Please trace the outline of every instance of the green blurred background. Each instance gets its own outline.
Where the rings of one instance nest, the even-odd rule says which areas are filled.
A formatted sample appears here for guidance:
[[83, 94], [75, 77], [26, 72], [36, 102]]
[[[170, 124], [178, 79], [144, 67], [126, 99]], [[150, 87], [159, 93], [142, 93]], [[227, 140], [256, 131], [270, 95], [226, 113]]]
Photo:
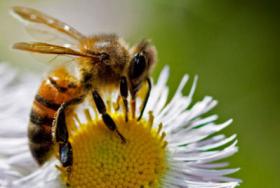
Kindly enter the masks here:
[[280, 151], [279, 140], [280, 128], [279, 121], [280, 71], [279, 44], [280, 28], [279, 24], [280, 10], [277, 2], [267, 1], [218, 0], [214, 1], [198, 0], [147, 0], [135, 2], [126, 0], [118, 1], [89, 1], [85, 0], [79, 1], [39, 1], [31, 0], [7, 1], [1, 0], [0, 5], [0, 60], [8, 62], [25, 70], [43, 72], [44, 64], [35, 62], [34, 58], [22, 53], [11, 51], [10, 47], [13, 42], [28, 39], [26, 34], [17, 22], [8, 15], [8, 8], [13, 4], [24, 5], [38, 8], [66, 21], [85, 33], [116, 32], [122, 36], [131, 43], [137, 42], [143, 37], [151, 38], [157, 47], [159, 58], [159, 63], [153, 76], [157, 76], [163, 66], [168, 63], [171, 68], [171, 77], [169, 82], [172, 93], [185, 72], [192, 76], [199, 75], [199, 83], [195, 97], [196, 101], [206, 95], [210, 95], [219, 100], [219, 104], [212, 113], [219, 114], [221, 122], [230, 117], [234, 119], [234, 124], [225, 130], [226, 134], [238, 133], [240, 152], [229, 159], [234, 167], [240, 166], [241, 170], [233, 176], [243, 179], [242, 187], [255, 188], [259, 187], [274, 188], [280, 187]]

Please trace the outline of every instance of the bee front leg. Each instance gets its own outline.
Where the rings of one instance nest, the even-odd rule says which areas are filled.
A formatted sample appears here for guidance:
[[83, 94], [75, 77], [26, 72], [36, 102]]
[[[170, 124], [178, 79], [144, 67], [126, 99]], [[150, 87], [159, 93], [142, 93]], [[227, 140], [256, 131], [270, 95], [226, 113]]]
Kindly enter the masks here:
[[103, 121], [108, 128], [112, 131], [115, 131], [122, 141], [124, 143], [126, 143], [126, 139], [124, 137], [118, 130], [116, 125], [114, 121], [111, 117], [107, 112], [105, 104], [103, 100], [99, 94], [95, 89], [92, 93], [92, 95], [96, 105], [98, 111], [102, 116]]
[[[150, 78], [148, 78], [144, 81], [146, 81], [148, 85], [148, 90], [146, 94], [143, 102], [140, 108], [140, 113], [137, 119], [137, 121], [140, 121], [142, 117], [147, 104], [148, 100], [149, 99], [152, 87], [152, 83]], [[135, 118], [136, 108], [136, 96], [138, 92], [142, 86], [142, 84], [137, 84], [139, 85], [132, 86], [131, 99], [132, 97], [131, 104], [131, 109], [133, 118]]]
[[66, 115], [65, 113], [68, 107], [74, 105], [81, 103], [84, 98], [84, 96], [80, 96], [82, 97], [75, 98], [62, 104], [58, 110], [57, 113], [56, 118], [54, 122], [54, 126], [55, 130], [54, 129], [55, 142], [58, 143], [59, 147], [59, 159], [63, 167], [67, 167], [72, 165], [73, 160], [72, 151], [72, 147], [70, 142], [69, 141], [69, 136], [66, 123]]
[[149, 78], [146, 79], [146, 80], [148, 84], [148, 90], [145, 97], [143, 104], [142, 103], [140, 114], [137, 120], [139, 120], [137, 121], [141, 120], [142, 117], [148, 101], [152, 87], [151, 79]]
[[121, 77], [120, 84], [120, 92], [125, 108], [125, 119], [127, 123], [128, 120], [128, 99], [127, 101], [128, 93], [128, 86], [126, 77]]

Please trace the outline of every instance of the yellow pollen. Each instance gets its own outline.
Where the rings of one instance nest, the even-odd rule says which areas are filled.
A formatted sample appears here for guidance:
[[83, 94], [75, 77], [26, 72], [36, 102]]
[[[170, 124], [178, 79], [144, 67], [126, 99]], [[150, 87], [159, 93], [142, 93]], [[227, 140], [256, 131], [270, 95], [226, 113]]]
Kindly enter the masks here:
[[62, 179], [71, 187], [86, 188], [153, 188], [161, 187], [164, 176], [167, 170], [167, 161], [165, 133], [161, 131], [161, 125], [157, 128], [152, 127], [153, 121], [153, 117], [151, 113], [149, 120], [141, 120], [139, 123], [137, 120], [131, 119], [126, 123], [122, 114], [112, 114], [112, 117], [117, 125], [119, 131], [126, 139], [128, 143], [123, 143], [116, 133], [109, 130], [100, 119], [96, 120], [92, 120], [87, 110], [85, 112], [88, 122], [84, 124], [78, 123], [80, 127], [74, 130], [73, 126], [68, 126], [70, 130], [70, 140], [73, 150], [73, 163], [71, 167], [67, 169], [61, 168]]

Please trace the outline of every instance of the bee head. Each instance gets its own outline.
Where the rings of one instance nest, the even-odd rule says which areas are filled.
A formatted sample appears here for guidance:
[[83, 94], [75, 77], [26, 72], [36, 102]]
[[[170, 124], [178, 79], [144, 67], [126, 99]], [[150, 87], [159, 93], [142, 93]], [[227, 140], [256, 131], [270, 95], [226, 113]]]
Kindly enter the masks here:
[[147, 40], [143, 40], [131, 50], [132, 58], [130, 61], [128, 68], [128, 78], [130, 82], [133, 91], [136, 92], [139, 88], [142, 82], [148, 78], [153, 68], [156, 63], [156, 50], [154, 46]]

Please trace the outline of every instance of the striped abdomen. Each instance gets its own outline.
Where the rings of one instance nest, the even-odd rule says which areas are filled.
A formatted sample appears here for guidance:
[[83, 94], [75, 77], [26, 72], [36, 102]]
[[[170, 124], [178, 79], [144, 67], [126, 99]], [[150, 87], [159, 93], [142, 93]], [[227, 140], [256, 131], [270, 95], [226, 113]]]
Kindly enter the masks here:
[[33, 103], [32, 108], [30, 115], [30, 120], [28, 128], [29, 147], [32, 154], [35, 159], [41, 165], [51, 156], [53, 148], [52, 127], [56, 112], [61, 105], [65, 102], [75, 97], [79, 94], [79, 89], [76, 81], [74, 77], [69, 74], [66, 70], [62, 68], [54, 71], [49, 75], [47, 79], [42, 82], [40, 86], [37, 94]]

